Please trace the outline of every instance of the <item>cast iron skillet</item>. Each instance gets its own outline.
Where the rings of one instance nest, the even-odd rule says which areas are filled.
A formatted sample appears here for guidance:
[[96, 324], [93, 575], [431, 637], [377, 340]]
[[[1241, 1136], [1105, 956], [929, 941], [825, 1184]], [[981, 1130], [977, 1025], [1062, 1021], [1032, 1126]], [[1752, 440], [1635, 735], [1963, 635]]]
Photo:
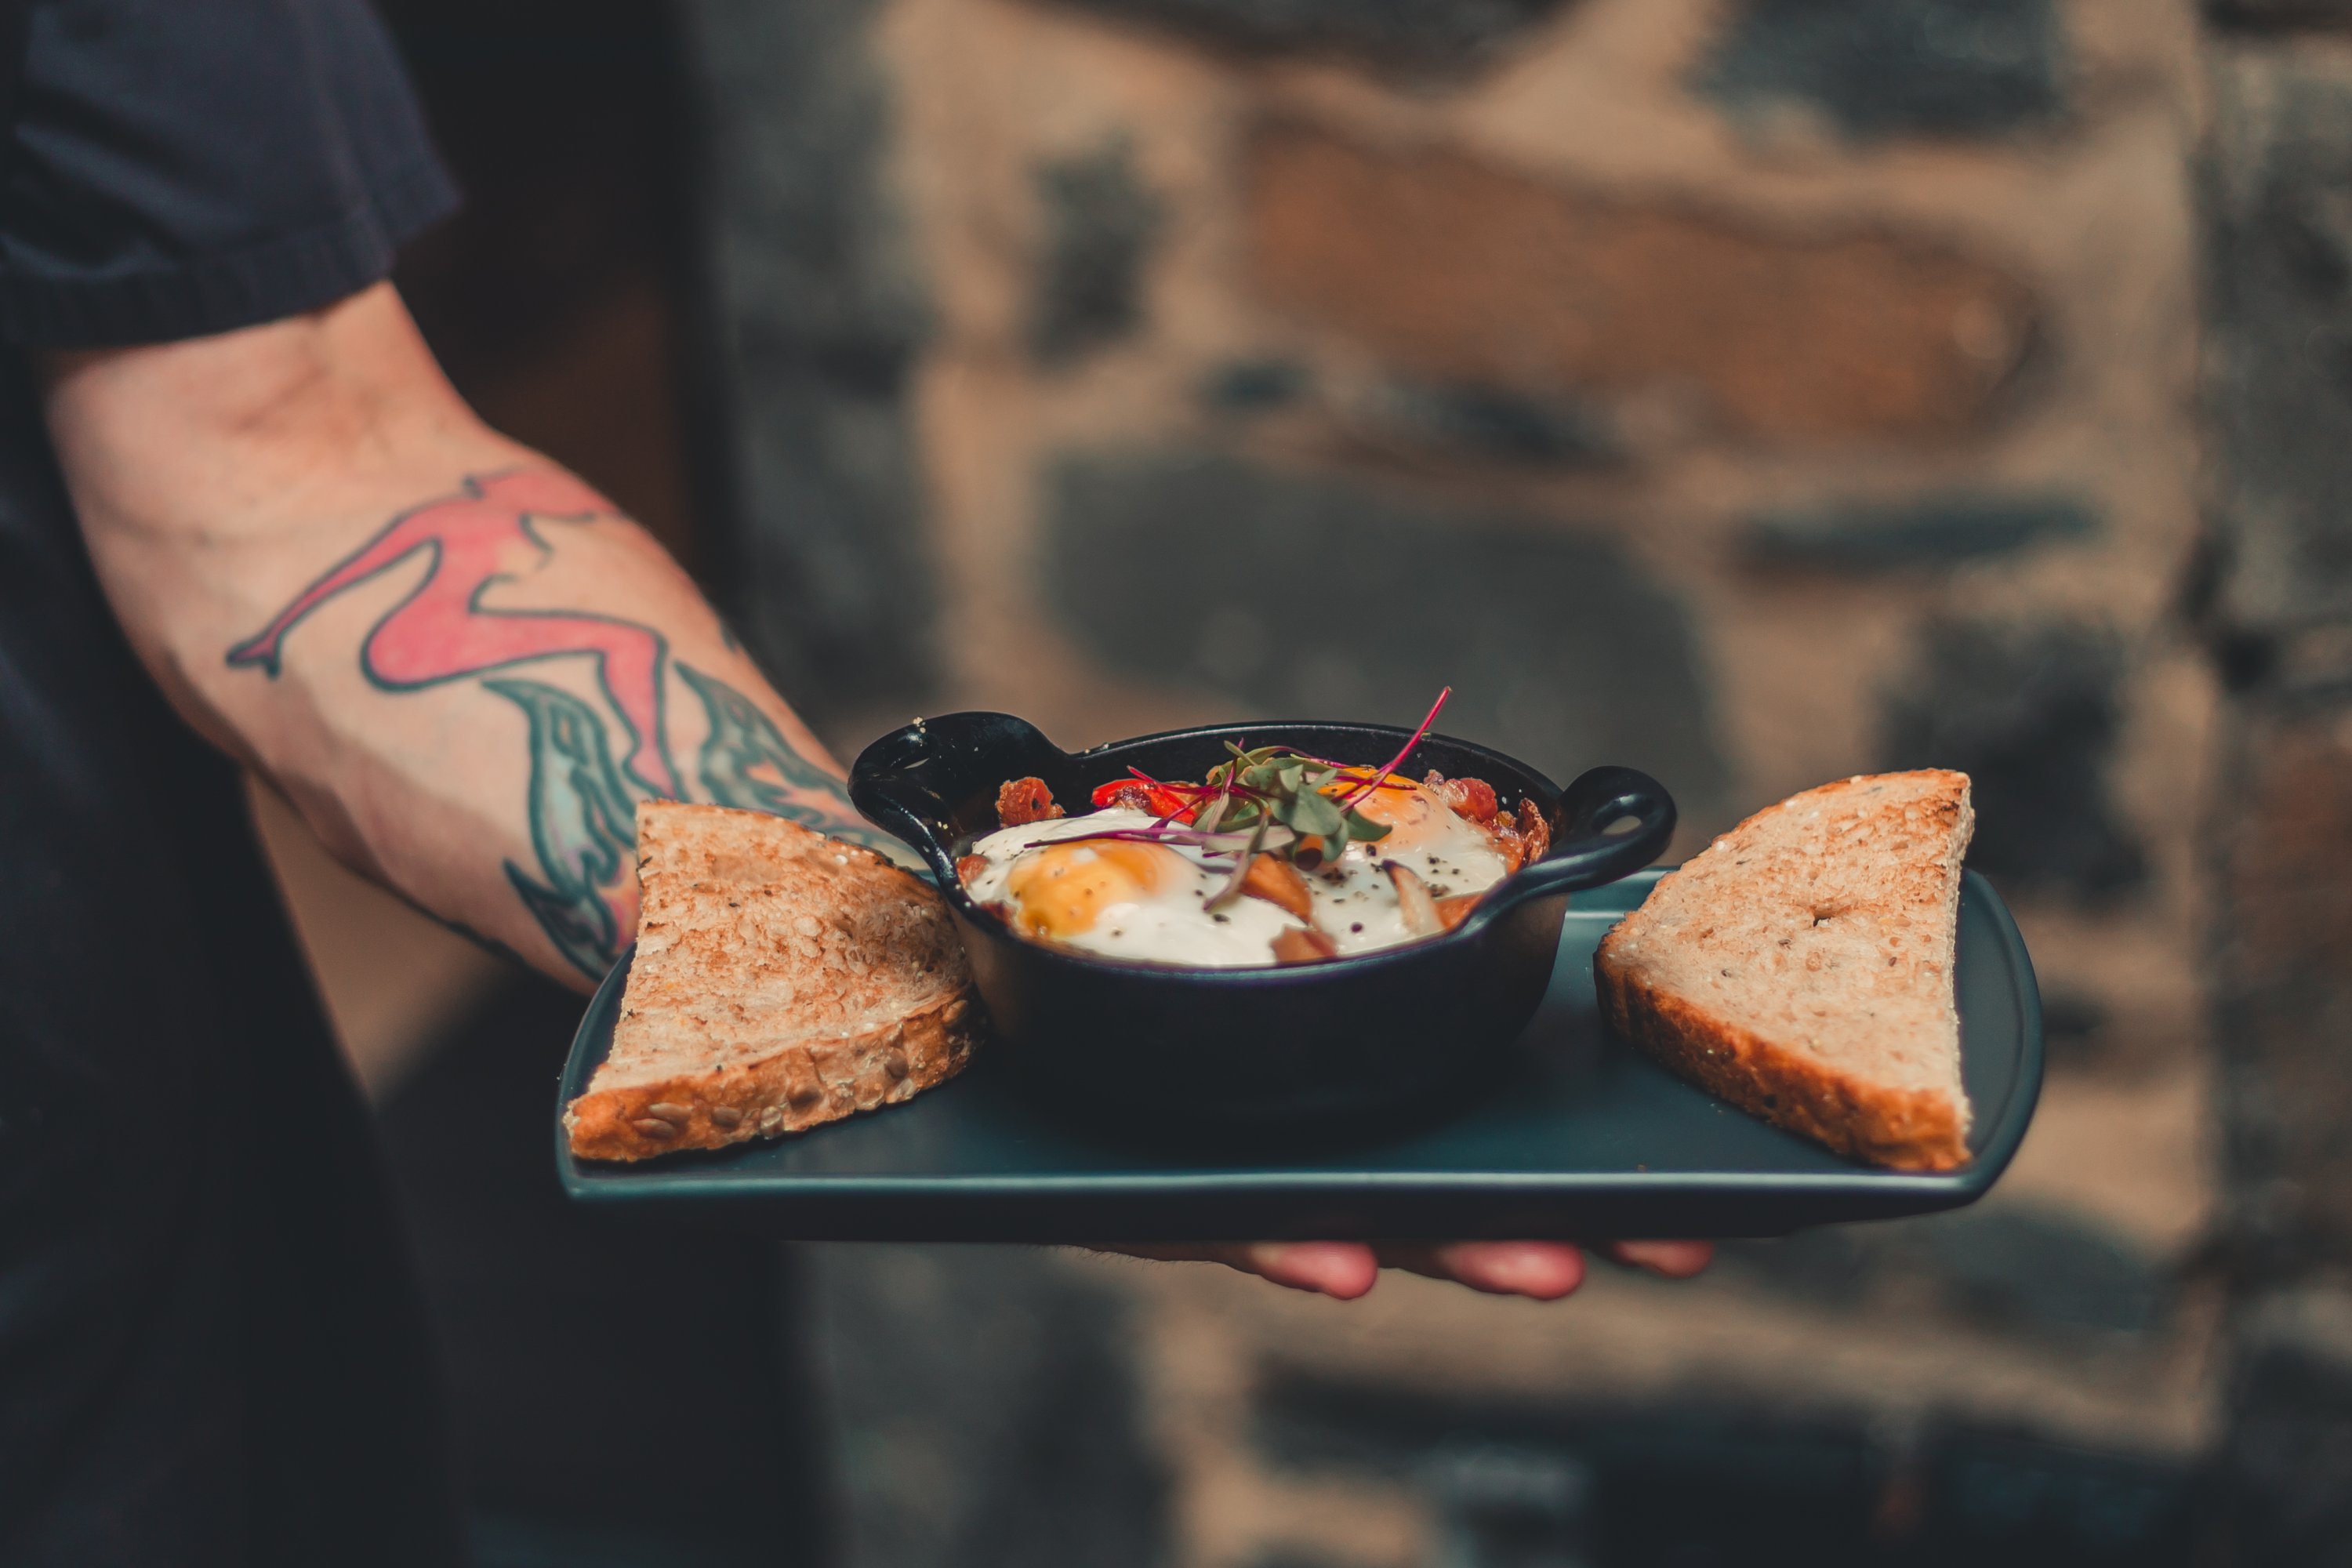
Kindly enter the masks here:
[[922, 854], [945, 893], [998, 1035], [994, 1049], [1036, 1088], [1066, 1103], [1160, 1128], [1343, 1125], [1440, 1106], [1498, 1076], [1494, 1058], [1524, 1028], [1549, 983], [1570, 892], [1611, 882], [1647, 865], [1664, 848], [1677, 819], [1673, 800], [1654, 779], [1626, 767], [1595, 767], [1562, 791], [1532, 767], [1484, 747], [1432, 734], [1423, 740], [1400, 771], [1484, 778], [1507, 808], [1532, 798], [1552, 827], [1549, 856], [1498, 883], [1454, 931], [1404, 946], [1298, 966], [1217, 970], [1109, 960], [1024, 940], [962, 891], [953, 863], [971, 840], [999, 826], [993, 803], [1003, 781], [1037, 775], [1073, 814], [1087, 809], [1092, 789], [1137, 767], [1156, 777], [1196, 780], [1228, 755], [1224, 743], [1282, 744], [1345, 763], [1376, 766], [1395, 755], [1411, 732], [1389, 726], [1279, 721], [1175, 731], [1066, 754], [1026, 721], [996, 712], [964, 712], [918, 721], [867, 746], [851, 772], [850, 796], [861, 812]]

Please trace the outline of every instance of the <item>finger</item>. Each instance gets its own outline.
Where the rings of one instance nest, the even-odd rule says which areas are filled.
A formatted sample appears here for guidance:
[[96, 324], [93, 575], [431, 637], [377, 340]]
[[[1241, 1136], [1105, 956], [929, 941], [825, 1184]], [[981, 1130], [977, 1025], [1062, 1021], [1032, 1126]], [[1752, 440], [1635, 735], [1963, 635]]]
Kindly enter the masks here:
[[1291, 1289], [1324, 1294], [1341, 1300], [1352, 1300], [1366, 1294], [1377, 1280], [1379, 1266], [1370, 1247], [1354, 1243], [1300, 1242], [1159, 1246], [1124, 1246], [1101, 1249], [1160, 1261], [1213, 1261]]
[[1451, 1280], [1486, 1293], [1523, 1296], [1546, 1300], [1560, 1299], [1573, 1292], [1584, 1279], [1585, 1265], [1581, 1252], [1572, 1245], [1558, 1243], [1524, 1241], [1518, 1242], [1467, 1242], [1424, 1246], [1393, 1246], [1381, 1249], [1381, 1262], [1433, 1278]]
[[1377, 1280], [1379, 1266], [1370, 1247], [1356, 1243], [1252, 1243], [1231, 1249], [1239, 1256], [1223, 1259], [1235, 1268], [1292, 1289], [1318, 1292], [1340, 1300], [1354, 1300], [1370, 1291]]
[[1378, 1267], [1371, 1249], [1362, 1244], [1330, 1242], [1265, 1242], [1226, 1246], [1210, 1249], [1215, 1260], [1286, 1288], [1328, 1295], [1339, 1300], [1353, 1300], [1370, 1292], [1377, 1279]]
[[1674, 1279], [1692, 1278], [1706, 1268], [1713, 1257], [1713, 1243], [1702, 1241], [1624, 1240], [1606, 1244], [1598, 1250], [1614, 1261]]

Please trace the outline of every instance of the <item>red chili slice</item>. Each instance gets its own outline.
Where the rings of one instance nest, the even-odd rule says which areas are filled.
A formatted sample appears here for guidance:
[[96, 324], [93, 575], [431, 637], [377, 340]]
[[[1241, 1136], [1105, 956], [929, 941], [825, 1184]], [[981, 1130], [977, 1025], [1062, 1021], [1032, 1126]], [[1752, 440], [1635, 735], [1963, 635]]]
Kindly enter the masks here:
[[1111, 781], [1095, 788], [1090, 798], [1097, 810], [1115, 807], [1144, 811], [1153, 816], [1190, 822], [1193, 809], [1192, 803], [1176, 790], [1131, 779]]

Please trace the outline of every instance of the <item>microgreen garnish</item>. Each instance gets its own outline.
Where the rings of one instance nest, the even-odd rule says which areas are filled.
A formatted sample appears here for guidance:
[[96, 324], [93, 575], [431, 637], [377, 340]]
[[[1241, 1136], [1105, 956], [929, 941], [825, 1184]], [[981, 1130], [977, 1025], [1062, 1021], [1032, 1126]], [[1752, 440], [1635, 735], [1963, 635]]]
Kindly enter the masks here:
[[1371, 775], [1371, 782], [1349, 798], [1348, 804], [1351, 806], [1386, 781], [1390, 774], [1402, 763], [1427, 733], [1452, 692], [1449, 685], [1441, 690], [1432, 708], [1408, 741], [1396, 755], [1378, 772]]
[[1108, 828], [1032, 843], [1123, 840], [1186, 847], [1208, 858], [1236, 857], [1232, 876], [1205, 904], [1213, 911], [1235, 899], [1253, 859], [1262, 852], [1293, 858], [1310, 851], [1323, 862], [1336, 861], [1351, 843], [1373, 843], [1388, 836], [1391, 828], [1358, 809], [1375, 792], [1419, 787], [1395, 773], [1423, 740], [1452, 692], [1444, 689], [1403, 748], [1377, 770], [1272, 745], [1250, 749], [1228, 741], [1229, 760], [1209, 769], [1202, 783], [1160, 780], [1130, 765], [1133, 784], [1102, 785], [1094, 794], [1097, 807], [1108, 804], [1117, 791], [1137, 788], [1149, 795], [1153, 820], [1146, 826]]

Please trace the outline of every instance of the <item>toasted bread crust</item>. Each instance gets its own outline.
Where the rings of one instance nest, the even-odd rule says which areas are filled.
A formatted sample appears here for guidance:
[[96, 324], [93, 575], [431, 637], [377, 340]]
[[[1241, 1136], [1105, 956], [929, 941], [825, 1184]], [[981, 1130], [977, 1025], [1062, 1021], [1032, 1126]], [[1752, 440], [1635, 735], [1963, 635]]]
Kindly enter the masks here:
[[607, 1058], [563, 1114], [571, 1149], [582, 1158], [626, 1161], [775, 1136], [902, 1101], [954, 1076], [965, 1064], [984, 1025], [960, 943], [937, 891], [876, 854], [763, 813], [647, 800], [637, 810], [641, 903], [637, 946]]
[[[1710, 846], [1706, 869], [1669, 872], [1643, 904], [1604, 936], [1593, 962], [1601, 1016], [1614, 1030], [1675, 1072], [1753, 1115], [1852, 1157], [1898, 1169], [1944, 1171], [1968, 1164], [1970, 1111], [1952, 1055], [1947, 1083], [1922, 1088], [1874, 1079], [1867, 1063], [1824, 1061], [1793, 1041], [1769, 1038], [1727, 1013], [1662, 983], [1659, 972], [1667, 955], [1692, 938], [1675, 935], [1675, 910], [1702, 942], [1713, 936], [1714, 910], [1760, 905], [1769, 926], [1775, 871], [1726, 873], [1718, 856], [1763, 855], [1770, 835], [1784, 829], [1792, 812], [1836, 812], [1874, 789], [1911, 785], [1898, 854], [1872, 873], [1890, 910], [1925, 921], [1931, 909], [1941, 949], [1912, 959], [1920, 976], [1940, 984], [1949, 1044], [1933, 1049], [1957, 1052], [1958, 1026], [1950, 1000], [1961, 858], [1973, 830], [1967, 775], [1937, 769], [1906, 774], [1861, 776], [1802, 793], [1750, 817]], [[1873, 911], [1868, 898], [1849, 907], [1818, 910], [1814, 923]]]
[[1845, 1155], [1897, 1169], [1946, 1171], [1969, 1163], [1964, 1129], [1948, 1099], [1853, 1081], [1646, 984], [1641, 977], [1609, 960], [1606, 938], [1595, 971], [1601, 1010], [1612, 1029], [1685, 1078], [1761, 1120], [1815, 1140]]
[[[763, 1060], [613, 1089], [592, 1089], [571, 1103], [564, 1119], [575, 1156], [607, 1160], [636, 1160], [687, 1149], [716, 1149], [759, 1137], [772, 1137], [903, 1101], [955, 1076], [967, 1063], [980, 1030], [979, 1014], [967, 998], [957, 995], [887, 1028], [824, 1044], [790, 1046]], [[675, 1127], [669, 1135], [655, 1135], [643, 1129], [647, 1121]], [[720, 1125], [729, 1111], [736, 1117], [733, 1126]], [[671, 1110], [668, 1116], [656, 1115], [656, 1105]]]

